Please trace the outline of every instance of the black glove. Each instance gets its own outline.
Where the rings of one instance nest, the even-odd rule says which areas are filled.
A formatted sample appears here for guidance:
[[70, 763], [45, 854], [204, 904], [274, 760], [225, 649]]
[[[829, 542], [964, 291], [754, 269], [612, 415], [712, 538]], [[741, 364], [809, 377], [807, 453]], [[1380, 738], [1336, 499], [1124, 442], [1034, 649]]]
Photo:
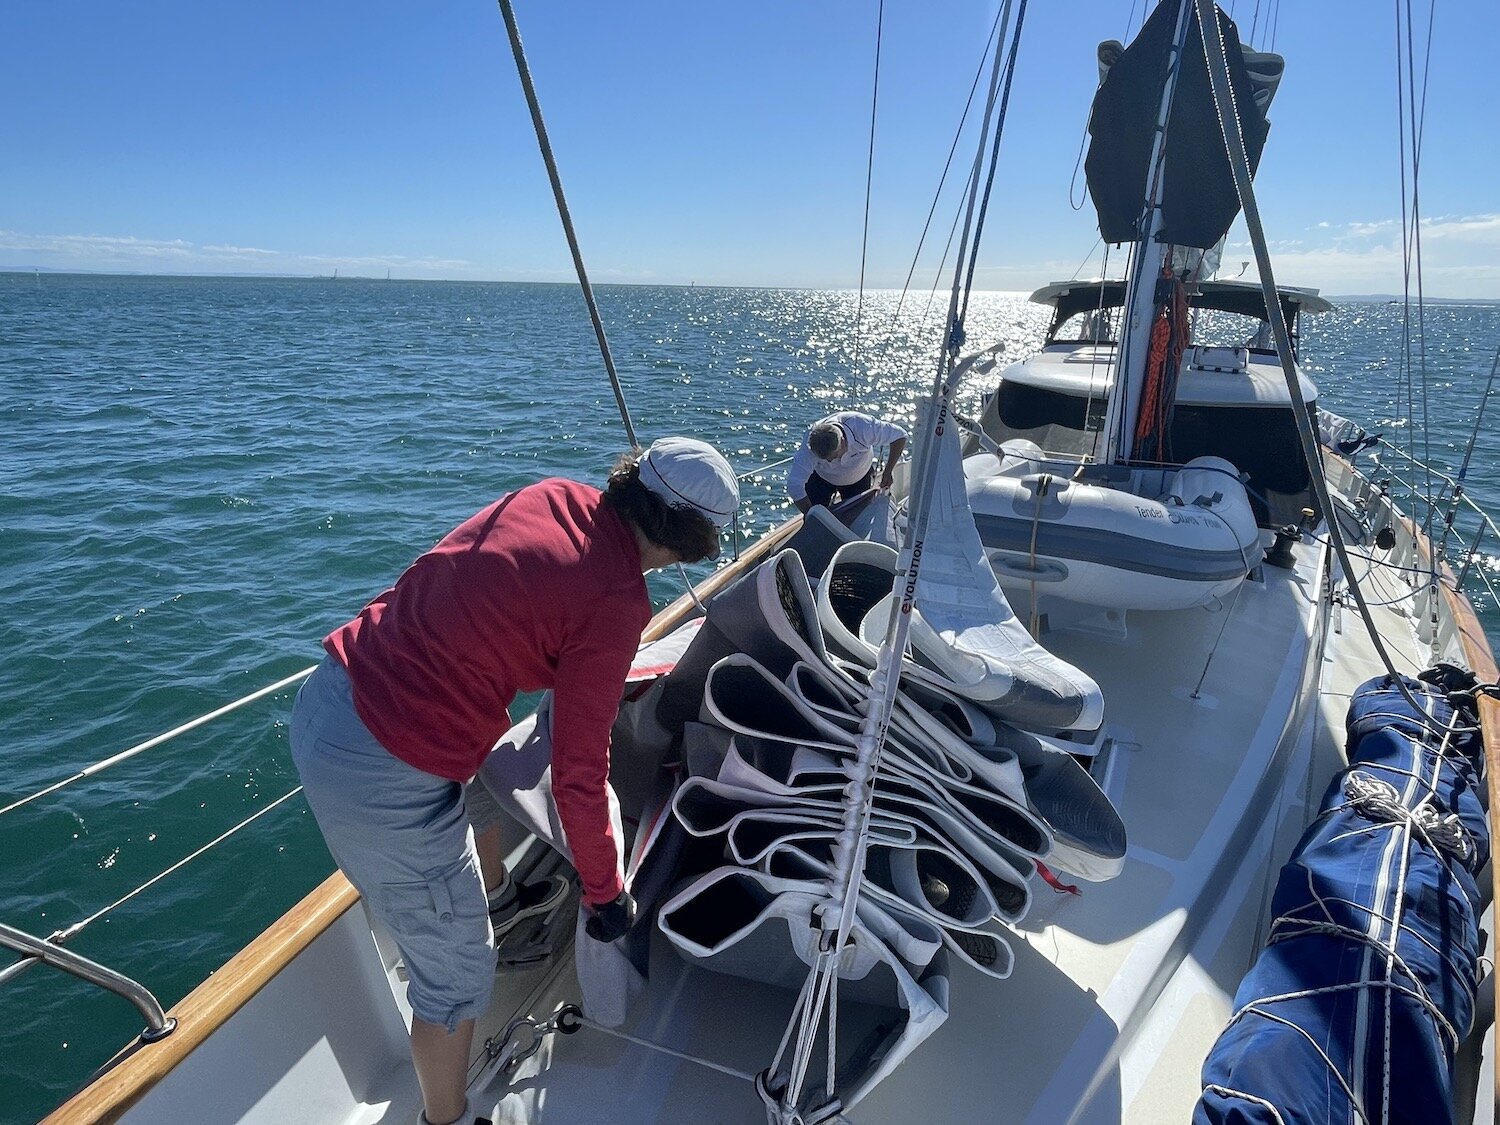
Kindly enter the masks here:
[[592, 939], [606, 943], [612, 943], [624, 935], [633, 923], [637, 909], [635, 901], [627, 892], [622, 891], [616, 899], [604, 905], [591, 908], [592, 912], [585, 922], [585, 933]]

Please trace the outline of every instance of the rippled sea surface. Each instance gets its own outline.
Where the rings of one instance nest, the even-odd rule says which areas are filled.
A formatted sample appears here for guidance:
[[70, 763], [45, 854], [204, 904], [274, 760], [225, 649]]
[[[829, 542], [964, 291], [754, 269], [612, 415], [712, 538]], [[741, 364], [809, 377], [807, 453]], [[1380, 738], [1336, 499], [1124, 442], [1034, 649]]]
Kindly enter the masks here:
[[[0, 274], [0, 411], [6, 436], [0, 462], [0, 806], [317, 662], [320, 641], [452, 526], [503, 492], [547, 474], [598, 482], [626, 442], [580, 295], [570, 286], [507, 284]], [[914, 396], [930, 383], [945, 300], [884, 293], [606, 286], [598, 295], [636, 428], [644, 440], [679, 431], [713, 440], [744, 473], [791, 455], [807, 421], [834, 409], [859, 408], [912, 418]], [[0, 921], [44, 936], [93, 916], [295, 788], [284, 730], [292, 697], [284, 691], [0, 818]], [[169, 1006], [321, 881], [333, 867], [299, 795], [84, 927], [69, 946], [145, 983]], [[1427, 414], [1398, 380], [1396, 359], [1415, 337], [1399, 306], [1358, 302], [1304, 325], [1303, 359], [1329, 407], [1427, 449], [1443, 464], [1459, 466], [1500, 335], [1500, 306], [1441, 305], [1424, 314]], [[140, 1028], [129, 1005], [50, 969], [37, 967], [0, 987], [0, 1121], [29, 1121], [49, 1109]], [[1040, 342], [1045, 313], [1016, 294], [975, 295], [968, 339], [1021, 356]], [[1466, 483], [1470, 494], [1500, 512], [1500, 405], [1481, 433]], [[756, 536], [787, 516], [779, 469], [748, 480], [742, 529]], [[1494, 558], [1476, 573], [1475, 600], [1493, 637], [1500, 621], [1486, 586]], [[673, 579], [655, 578], [658, 606], [681, 592]]]

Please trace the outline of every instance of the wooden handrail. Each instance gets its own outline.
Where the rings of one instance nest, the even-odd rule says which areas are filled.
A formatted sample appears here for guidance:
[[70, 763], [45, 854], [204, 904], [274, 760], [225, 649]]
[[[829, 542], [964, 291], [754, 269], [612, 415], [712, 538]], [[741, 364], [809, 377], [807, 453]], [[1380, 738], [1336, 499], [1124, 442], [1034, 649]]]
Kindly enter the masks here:
[[[711, 597], [751, 568], [787, 540], [802, 525], [802, 517], [797, 515], [758, 540], [730, 565], [715, 572], [694, 589], [699, 601]], [[645, 642], [656, 640], [678, 627], [697, 607], [691, 595], [685, 593], [666, 607], [651, 620], [641, 638]]]
[[[1439, 584], [1455, 622], [1466, 662], [1480, 682], [1492, 684], [1500, 681], [1500, 674], [1491, 647], [1468, 597], [1453, 588], [1454, 576], [1445, 563], [1441, 568], [1448, 581]], [[1487, 694], [1478, 698], [1478, 711], [1482, 732], [1489, 803], [1489, 826], [1491, 841], [1500, 840], [1500, 701]], [[1500, 1069], [1496, 1070], [1492, 1094], [1492, 1118], [1500, 1125]], [[1500, 864], [1492, 864], [1492, 902], [1500, 903]], [[1497, 1011], [1500, 1011], [1500, 974], [1496, 974], [1492, 982], [1496, 990]], [[1497, 1037], [1497, 1028], [1492, 1024], [1490, 1034]]]
[[[338, 870], [167, 1013], [179, 1021], [174, 1033], [153, 1044], [134, 1043], [118, 1056], [116, 1063], [45, 1118], [41, 1125], [72, 1125], [116, 1121], [242, 1007], [358, 901], [358, 893]], [[802, 522], [799, 515], [762, 537], [736, 560], [713, 574], [695, 589], [699, 599], [710, 597], [754, 566], [792, 535]], [[685, 594], [655, 615], [642, 636], [645, 641], [655, 640], [679, 626], [696, 608], [692, 596]]]
[[115, 1121], [250, 1000], [288, 964], [320, 936], [358, 900], [358, 894], [341, 873], [336, 871], [167, 1013], [179, 1021], [174, 1033], [152, 1044], [134, 1044], [123, 1053], [119, 1062], [44, 1119], [43, 1125], [77, 1125], [81, 1122], [104, 1123]]

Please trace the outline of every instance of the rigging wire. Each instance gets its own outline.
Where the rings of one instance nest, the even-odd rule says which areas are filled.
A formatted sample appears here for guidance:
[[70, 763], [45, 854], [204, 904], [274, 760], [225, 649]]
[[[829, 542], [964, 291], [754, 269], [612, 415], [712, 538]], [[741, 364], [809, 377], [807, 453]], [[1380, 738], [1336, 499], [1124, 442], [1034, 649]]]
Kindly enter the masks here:
[[[1103, 243], [1102, 237], [1097, 237], [1087, 253], [1072, 273], [1070, 280], [1077, 280], [1092, 259], [1095, 251], [1104, 245], [1106, 263], [1108, 256], [1108, 246]], [[1098, 276], [1102, 279], [1107, 277], [1107, 272], [1101, 272]]]
[[[1332, 514], [1336, 510], [1328, 489], [1317, 442], [1293, 362], [1289, 333], [1281, 307], [1261, 219], [1249, 171], [1249, 164], [1229, 77], [1228, 65], [1217, 10], [1212, 0], [1194, 0], [1216, 109], [1260, 276], [1262, 290], [1289, 394], [1295, 408], [1293, 412], [1310, 475], [1310, 482], [1321, 511]], [[1398, 672], [1354, 576], [1355, 572], [1337, 518], [1328, 519], [1328, 536], [1375, 650], [1394, 685], [1418, 713], [1423, 710]]]
[[942, 279], [947, 271], [948, 256], [952, 249], [954, 240], [957, 236], [960, 223], [965, 213], [965, 208], [961, 205], [956, 211], [943, 252], [934, 277], [932, 286], [928, 293], [928, 300], [923, 312], [922, 327], [925, 328], [938, 292], [942, 285]]
[[[1427, 81], [1430, 64], [1431, 24], [1435, 7], [1430, 4], [1427, 46], [1421, 69], [1421, 92], [1418, 96], [1418, 71], [1414, 53], [1416, 31], [1410, 0], [1398, 0], [1396, 15], [1398, 50], [1398, 78], [1404, 63], [1406, 80], [1399, 87], [1404, 96], [1397, 110], [1403, 129], [1409, 125], [1411, 131], [1410, 186], [1410, 214], [1403, 195], [1403, 315], [1409, 422], [1415, 423], [1415, 412], [1409, 406], [1417, 379], [1421, 384], [1421, 435], [1423, 454], [1420, 461], [1425, 474], [1422, 532], [1431, 540], [1434, 513], [1428, 407], [1424, 286], [1421, 250], [1420, 172], [1422, 139], [1424, 134]], [[1411, 320], [1413, 274], [1416, 287], [1416, 367], [1413, 371]], [[1430, 585], [1436, 587], [1438, 559], [1435, 552], [1428, 552], [1431, 566]], [[1409, 437], [1414, 453], [1418, 437], [1414, 427]], [[1404, 54], [1399, 48], [1404, 40]], [[1403, 166], [1403, 188], [1406, 170]]]
[[43, 797], [79, 781], [102, 772], [141, 753], [269, 695], [291, 686], [310, 676], [318, 666], [310, 666], [221, 707], [161, 734], [157, 735], [96, 763], [0, 808], [0, 817]]
[[[253, 814], [118, 899], [87, 917], [53, 933], [45, 940], [50, 944], [61, 946], [92, 924], [223, 842], [302, 791], [300, 785]], [[39, 956], [26, 957], [6, 967], [0, 974], [0, 980], [7, 982], [43, 961]]]
[[[1412, 350], [1407, 346], [1409, 403], [1417, 377], [1422, 380], [1422, 464], [1433, 464], [1430, 421], [1428, 416], [1427, 351], [1427, 326], [1425, 322], [1424, 277], [1422, 273], [1422, 218], [1421, 195], [1422, 143], [1427, 115], [1427, 81], [1433, 38], [1431, 7], [1428, 28], [1427, 47], [1422, 64], [1422, 93], [1418, 97], [1418, 71], [1413, 53], [1416, 37], [1410, 0], [1403, 5], [1398, 0], [1397, 13], [1398, 73], [1403, 61], [1402, 40], [1408, 83], [1397, 84], [1403, 96], [1399, 111], [1404, 130], [1409, 123], [1412, 130], [1412, 194], [1410, 198], [1410, 220], [1407, 214], [1407, 199], [1403, 197], [1403, 265], [1407, 275], [1404, 290], [1404, 317], [1409, 318], [1412, 311], [1412, 277], [1416, 278], [1416, 343], [1418, 366], [1412, 375]], [[1422, 528], [1431, 537], [1432, 508], [1429, 504]], [[1433, 495], [1433, 481], [1428, 471], [1427, 496]], [[1411, 437], [1415, 453], [1416, 433], [1414, 428]], [[1406, 168], [1403, 168], [1403, 188], [1406, 184]]]
[[[602, 358], [614, 395], [618, 411], [630, 446], [635, 449], [640, 445], [631, 418], [621, 383], [615, 367], [602, 320], [587, 273], [534, 86], [524, 52], [511, 0], [498, 0], [505, 24], [513, 55], [551, 187]], [[703, 608], [683, 563], [678, 561], [675, 568], [687, 592], [699, 610]]]
[[979, 243], [981, 239], [999, 160], [999, 155], [1018, 52], [1021, 31], [1024, 23], [1027, 0], [1020, 0], [1017, 12], [1017, 18], [1005, 70], [1003, 89], [989, 162], [988, 174], [973, 234], [972, 250], [970, 254], [961, 307], [955, 327], [958, 331], [962, 342], [961, 324], [965, 321], [977, 266]]
[[[999, 13], [993, 23], [952, 142], [907, 275], [891, 323], [892, 330], [896, 327], [908, 291], [937, 208], [972, 106], [975, 94], [984, 72], [985, 65], [999, 28]], [[951, 245], [952, 229], [956, 228], [957, 216], [954, 227], [950, 229], [949, 242], [942, 259], [945, 265], [948, 249]], [[943, 270], [940, 264], [939, 273]]]
[[1442, 539], [1435, 552], [1441, 556], [1446, 550], [1448, 538], [1453, 528], [1459, 505], [1464, 495], [1464, 484], [1496, 376], [1500, 371], [1500, 347], [1497, 347], [1495, 359], [1484, 390], [1480, 397], [1473, 426], [1460, 467], [1455, 477], [1451, 479], [1445, 478], [1434, 503], [1442, 503], [1451, 484], [1453, 491], [1449, 499]]
[[864, 298], [874, 160], [880, 69], [883, 40], [883, 0], [879, 2], [877, 16], [877, 28], [870, 116], [860, 269], [853, 347], [852, 366], [857, 367], [859, 359], [862, 312]]
[[505, 23], [513, 55], [565, 234], [594, 329], [596, 338], [629, 443], [633, 447], [639, 445], [608, 343], [603, 324], [586, 270], [539, 103], [524, 52], [511, 0], [498, 0]]
[[[825, 1011], [829, 1017], [829, 1035], [836, 1035], [837, 967], [853, 926], [868, 840], [866, 830], [874, 795], [874, 783], [897, 686], [911, 615], [893, 610], [871, 683], [870, 706], [861, 725], [857, 757], [851, 765], [843, 813], [843, 826], [835, 846], [835, 869], [828, 902], [821, 912], [819, 948], [785, 1037], [763, 1079], [777, 1076], [789, 1045], [793, 1049], [785, 1087], [766, 1091], [768, 1108], [783, 1122], [801, 1121], [800, 1103], [818, 1032]], [[961, 301], [965, 259], [977, 250], [977, 241], [970, 243], [977, 209], [988, 199], [993, 173], [980, 190], [986, 152], [981, 146], [970, 177], [967, 213], [956, 265], [947, 326], [940, 348], [933, 386], [934, 413], [927, 422], [939, 428], [949, 414], [951, 396], [965, 365], [953, 363], [962, 338]], [[911, 514], [897, 568], [898, 582], [904, 579], [907, 599], [916, 585], [930, 508], [928, 498], [935, 482], [936, 458], [935, 433], [928, 433], [914, 474]], [[1002, 72], [1003, 54], [997, 47], [980, 141], [989, 134]], [[1021, 0], [1012, 48], [1019, 37], [1026, 1]], [[830, 1040], [827, 1053], [830, 1072], [835, 1058], [835, 1044]], [[1003, 112], [996, 119], [997, 144], [1004, 122]], [[829, 913], [836, 904], [838, 915], [835, 927]], [[1013, 0], [1004, 0], [1007, 19]]]
[[229, 838], [251, 823], [273, 810], [303, 791], [303, 787], [299, 785], [206, 844], [196, 850], [125, 895], [86, 918], [52, 935], [49, 939], [60, 944], [71, 938], [91, 924]]
[[1500, 374], [1500, 346], [1497, 346], [1496, 352], [1485, 390], [1481, 396], [1477, 409], [1474, 425], [1455, 482], [1455, 489], [1461, 489], [1469, 468], [1482, 421], [1497, 374]]
[[[1401, 63], [1404, 53], [1403, 23], [1401, 17], [1401, 0], [1395, 0], [1396, 74], [1398, 102], [1396, 111], [1399, 163], [1399, 180], [1402, 232], [1403, 299], [1401, 337], [1402, 359], [1399, 371], [1398, 402], [1404, 391], [1406, 429], [1404, 434], [1409, 458], [1413, 463], [1420, 463], [1415, 446], [1415, 410], [1411, 353], [1411, 311], [1409, 299], [1411, 280], [1409, 200], [1408, 195], [1407, 124], [1404, 110], [1408, 101], [1406, 92], [1407, 74]], [[1415, 512], [1418, 498], [1414, 479], [1408, 492], [1408, 506]]]

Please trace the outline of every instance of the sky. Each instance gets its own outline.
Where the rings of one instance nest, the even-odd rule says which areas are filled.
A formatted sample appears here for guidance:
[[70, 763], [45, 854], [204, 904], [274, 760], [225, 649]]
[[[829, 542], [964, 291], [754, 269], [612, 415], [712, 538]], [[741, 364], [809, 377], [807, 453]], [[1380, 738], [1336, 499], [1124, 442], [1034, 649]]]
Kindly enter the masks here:
[[[568, 282], [574, 275], [497, 6], [484, 0], [261, 0], [256, 4], [75, 2], [0, 6], [0, 268], [324, 275]], [[999, 0], [885, 0], [867, 249], [862, 250], [879, 0], [613, 0], [515, 0], [517, 15], [589, 273], [595, 283], [855, 287], [893, 288], [905, 283]], [[1288, 59], [1256, 188], [1279, 280], [1340, 295], [1402, 292], [1403, 202], [1396, 55], [1395, 0], [1220, 0], [1248, 42]], [[1101, 39], [1128, 37], [1141, 23], [1145, 0], [1030, 0], [977, 285], [1012, 291], [1099, 271], [1105, 264], [1079, 166]], [[1500, 131], [1489, 85], [1500, 28], [1498, 0], [1435, 0], [1418, 184], [1424, 289], [1430, 297], [1500, 298]], [[954, 169], [912, 284], [932, 286], [957, 205]], [[1226, 277], [1252, 256], [1240, 226], [1224, 251]], [[965, 136], [957, 159], [965, 169], [977, 142]], [[1430, 0], [1410, 0], [1424, 24]]]

